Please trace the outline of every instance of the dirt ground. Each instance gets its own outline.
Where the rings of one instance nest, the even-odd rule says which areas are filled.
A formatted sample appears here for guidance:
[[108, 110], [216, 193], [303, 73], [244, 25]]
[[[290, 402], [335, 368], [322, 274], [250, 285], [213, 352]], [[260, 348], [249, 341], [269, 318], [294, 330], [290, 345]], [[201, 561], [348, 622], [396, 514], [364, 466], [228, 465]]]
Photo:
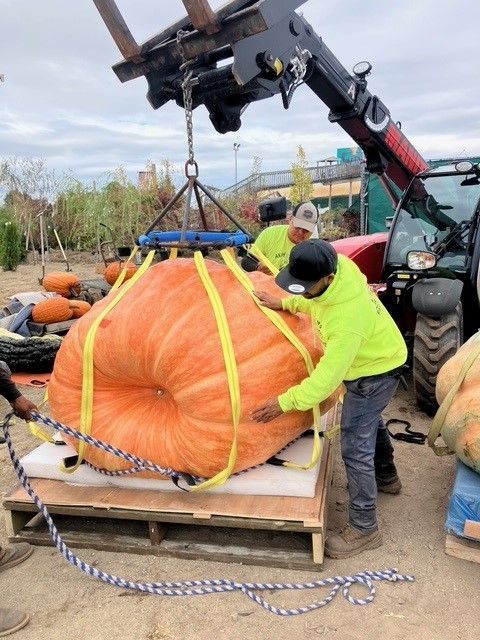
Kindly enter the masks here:
[[[363, 570], [380, 570], [396, 566], [400, 572], [416, 575], [414, 584], [379, 584], [375, 602], [362, 608], [350, 605], [340, 595], [324, 609], [296, 617], [282, 618], [271, 615], [239, 593], [189, 598], [171, 598], [133, 594], [91, 579], [67, 564], [54, 548], [37, 547], [30, 559], [18, 566], [0, 574], [1, 606], [23, 609], [31, 614], [30, 625], [13, 636], [19, 640], [76, 640], [81, 637], [96, 640], [204, 640], [223, 637], [233, 640], [249, 637], [282, 639], [326, 637], [336, 640], [385, 640], [477, 639], [480, 634], [480, 566], [444, 555], [444, 524], [447, 502], [454, 475], [454, 458], [436, 458], [428, 447], [396, 442], [396, 459], [404, 488], [399, 496], [379, 495], [379, 511], [384, 540], [382, 547], [348, 560], [326, 560], [319, 577], [350, 574]], [[157, 581], [224, 577], [242, 581], [310, 581], [316, 574], [308, 572], [93, 551], [79, 550], [80, 558], [110, 573], [140, 581]], [[0, 273], [0, 305], [11, 293], [38, 289], [39, 266], [23, 265], [15, 272]], [[337, 460], [329, 504], [329, 524], [334, 529], [343, 523], [346, 506], [346, 485], [341, 462]], [[385, 414], [410, 420], [414, 429], [427, 432], [428, 418], [416, 410], [410, 394], [401, 390]], [[295, 606], [318, 599], [323, 592], [306, 591], [270, 595], [273, 604]], [[16, 482], [5, 446], [0, 447], [0, 482], [3, 496]], [[19, 422], [12, 433], [17, 451], [22, 455], [38, 445]], [[96, 277], [93, 261], [87, 257], [72, 263], [73, 271], [83, 278]], [[37, 403], [43, 392], [25, 387], [21, 390]], [[0, 544], [7, 542], [3, 519], [0, 526]], [[8, 405], [0, 398], [0, 413], [4, 415]], [[61, 264], [50, 264], [49, 270], [62, 269]]]

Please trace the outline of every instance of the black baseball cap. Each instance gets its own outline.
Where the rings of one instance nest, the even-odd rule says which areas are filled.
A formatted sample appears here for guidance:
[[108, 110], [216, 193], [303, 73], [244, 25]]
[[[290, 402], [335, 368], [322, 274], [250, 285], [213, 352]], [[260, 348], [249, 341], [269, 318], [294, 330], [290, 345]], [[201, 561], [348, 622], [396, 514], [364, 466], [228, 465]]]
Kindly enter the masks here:
[[333, 246], [329, 243], [320, 239], [311, 239], [295, 245], [290, 254], [288, 265], [279, 272], [275, 279], [278, 286], [292, 294], [303, 294], [311, 288], [322, 278], [336, 272], [337, 266], [337, 254]]

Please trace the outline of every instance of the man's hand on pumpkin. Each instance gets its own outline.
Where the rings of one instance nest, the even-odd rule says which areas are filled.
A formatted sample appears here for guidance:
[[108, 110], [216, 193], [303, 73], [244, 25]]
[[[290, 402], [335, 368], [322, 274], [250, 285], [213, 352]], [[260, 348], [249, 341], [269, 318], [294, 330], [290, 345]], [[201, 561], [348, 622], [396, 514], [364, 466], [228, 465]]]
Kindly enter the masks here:
[[262, 305], [275, 310], [282, 310], [282, 304], [281, 299], [266, 292], [262, 291], [253, 291], [254, 295], [258, 298]]
[[256, 422], [266, 423], [274, 419], [279, 416], [283, 413], [282, 409], [281, 409], [277, 398], [269, 400], [262, 405], [256, 408], [251, 414], [251, 418]]
[[256, 270], [263, 273], [268, 275], [272, 275], [272, 274], [269, 268], [265, 265], [261, 263], [259, 263]]

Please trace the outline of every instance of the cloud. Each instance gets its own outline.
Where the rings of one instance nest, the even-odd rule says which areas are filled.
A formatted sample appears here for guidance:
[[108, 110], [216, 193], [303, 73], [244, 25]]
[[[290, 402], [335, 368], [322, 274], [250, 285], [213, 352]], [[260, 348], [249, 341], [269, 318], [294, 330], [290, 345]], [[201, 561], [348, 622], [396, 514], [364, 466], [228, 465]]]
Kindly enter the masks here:
[[[92, 2], [1, 0], [2, 38], [0, 45], [0, 74], [5, 74], [5, 83], [0, 84], [0, 146], [3, 155], [43, 157], [57, 172], [71, 171], [82, 179], [93, 180], [122, 164], [133, 178], [149, 158], [159, 163], [163, 157], [172, 160], [180, 182], [187, 151], [184, 113], [172, 103], [154, 112], [145, 98], [147, 87], [144, 78], [121, 84], [110, 67], [122, 58]], [[335, 0], [323, 4], [310, 0], [299, 9], [348, 71], [359, 60], [368, 59], [374, 64], [368, 87], [388, 106], [394, 119], [402, 122], [403, 130], [425, 157], [480, 154], [480, 87], [478, 83], [478, 26], [480, 18], [480, 4], [466, 0], [421, 0], [404, 0], [400, 4], [381, 1]], [[237, 132], [222, 136], [214, 131], [203, 106], [194, 112], [195, 147], [202, 179], [207, 184], [227, 186], [234, 182], [234, 141], [242, 144], [238, 152], [238, 178], [249, 174], [255, 156], [262, 158], [264, 171], [290, 167], [300, 143], [305, 149], [311, 164], [334, 153], [338, 147], [352, 146], [352, 141], [341, 128], [328, 122], [328, 109], [306, 86], [298, 89], [290, 110], [284, 111], [279, 97], [250, 105], [243, 115], [243, 127]], [[116, 0], [138, 43], [144, 40], [185, 14], [181, 0], [160, 3], [141, 0]], [[211, 1], [214, 9], [223, 4], [223, 0]]]

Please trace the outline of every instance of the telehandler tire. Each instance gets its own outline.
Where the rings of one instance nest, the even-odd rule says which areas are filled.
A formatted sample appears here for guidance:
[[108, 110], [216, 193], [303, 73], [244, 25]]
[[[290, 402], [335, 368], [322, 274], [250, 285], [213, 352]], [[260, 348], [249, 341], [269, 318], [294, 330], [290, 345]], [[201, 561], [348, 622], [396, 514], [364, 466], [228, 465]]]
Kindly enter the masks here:
[[435, 392], [436, 379], [439, 371], [443, 364], [454, 355], [463, 342], [463, 311], [461, 303], [451, 312], [438, 318], [429, 317], [421, 314], [417, 315], [414, 337], [413, 356], [413, 377], [414, 389], [417, 405], [430, 416], [434, 415], [438, 407]]

